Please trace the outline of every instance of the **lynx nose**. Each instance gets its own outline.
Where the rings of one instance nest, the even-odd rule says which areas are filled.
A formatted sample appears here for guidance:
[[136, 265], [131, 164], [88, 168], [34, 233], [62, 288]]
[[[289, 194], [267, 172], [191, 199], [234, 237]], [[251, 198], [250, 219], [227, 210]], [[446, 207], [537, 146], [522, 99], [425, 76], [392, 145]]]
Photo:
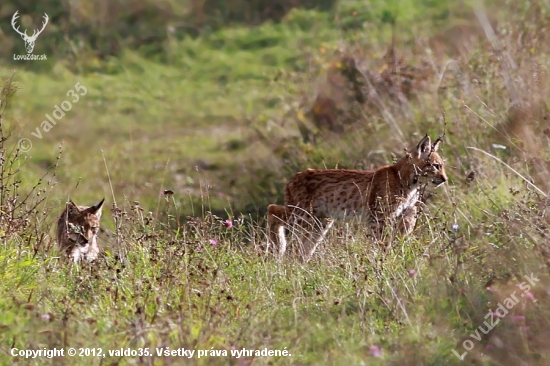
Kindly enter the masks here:
[[447, 180], [447, 177], [445, 176], [439, 176], [434, 178], [433, 183], [437, 186], [444, 184]]

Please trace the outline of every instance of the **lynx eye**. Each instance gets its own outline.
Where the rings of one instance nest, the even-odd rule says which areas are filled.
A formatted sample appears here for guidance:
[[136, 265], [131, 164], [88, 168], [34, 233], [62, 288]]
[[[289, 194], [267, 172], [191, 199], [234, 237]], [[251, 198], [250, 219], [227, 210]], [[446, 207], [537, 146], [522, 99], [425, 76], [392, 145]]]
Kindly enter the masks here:
[[433, 163], [433, 167], [437, 170], [440, 170], [440, 164], [435, 163], [434, 165]]

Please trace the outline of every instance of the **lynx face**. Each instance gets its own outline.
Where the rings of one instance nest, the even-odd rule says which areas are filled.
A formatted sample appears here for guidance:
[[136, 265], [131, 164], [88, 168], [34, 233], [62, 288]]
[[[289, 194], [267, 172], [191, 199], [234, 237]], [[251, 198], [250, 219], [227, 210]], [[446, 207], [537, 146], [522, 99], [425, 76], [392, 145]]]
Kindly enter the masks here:
[[97, 240], [97, 236], [99, 229], [102, 206], [104, 202], [104, 199], [94, 206], [77, 206], [74, 202], [69, 201], [66, 208], [61, 215], [58, 221], [57, 233], [58, 243], [61, 249], [67, 253], [76, 262], [83, 260], [90, 262], [96, 259], [99, 253], [99, 248]]
[[444, 166], [444, 162], [440, 155], [437, 153], [441, 140], [439, 139], [429, 148], [429, 140], [426, 146], [421, 145], [417, 146], [419, 162], [415, 163], [420, 170], [420, 180], [425, 183], [430, 183], [437, 187], [445, 183], [448, 179], [445, 172]]

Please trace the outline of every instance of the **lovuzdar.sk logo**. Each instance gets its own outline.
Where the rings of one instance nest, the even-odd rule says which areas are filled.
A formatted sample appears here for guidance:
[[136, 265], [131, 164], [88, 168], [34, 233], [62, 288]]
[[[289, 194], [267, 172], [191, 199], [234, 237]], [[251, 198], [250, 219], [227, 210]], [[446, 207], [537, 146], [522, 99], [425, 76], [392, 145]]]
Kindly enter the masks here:
[[43, 31], [48, 23], [48, 15], [44, 12], [44, 19], [41, 30], [35, 29], [30, 37], [27, 33], [27, 29], [23, 32], [19, 31], [19, 27], [16, 23], [17, 19], [19, 18], [18, 11], [16, 11], [12, 18], [11, 23], [14, 30], [19, 34], [20, 34], [24, 41], [27, 54], [25, 55], [14, 55], [14, 60], [46, 60], [47, 58], [45, 54], [41, 55], [35, 55], [32, 53], [35, 46], [36, 39]]

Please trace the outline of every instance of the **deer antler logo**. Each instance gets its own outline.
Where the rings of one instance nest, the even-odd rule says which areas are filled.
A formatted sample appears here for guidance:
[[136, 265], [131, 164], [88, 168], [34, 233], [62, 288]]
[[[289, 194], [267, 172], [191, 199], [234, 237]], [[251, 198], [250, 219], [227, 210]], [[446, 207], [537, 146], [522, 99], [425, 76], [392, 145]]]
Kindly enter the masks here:
[[18, 15], [18, 10], [12, 17], [11, 23], [14, 30], [21, 35], [25, 43], [25, 47], [28, 54], [31, 54], [34, 48], [36, 39], [41, 33], [47, 25], [49, 19], [47, 14], [45, 12], [43, 25], [40, 31], [34, 29], [32, 36], [28, 36], [26, 32], [21, 32], [18, 25], [16, 28], [16, 20], [19, 16]]

